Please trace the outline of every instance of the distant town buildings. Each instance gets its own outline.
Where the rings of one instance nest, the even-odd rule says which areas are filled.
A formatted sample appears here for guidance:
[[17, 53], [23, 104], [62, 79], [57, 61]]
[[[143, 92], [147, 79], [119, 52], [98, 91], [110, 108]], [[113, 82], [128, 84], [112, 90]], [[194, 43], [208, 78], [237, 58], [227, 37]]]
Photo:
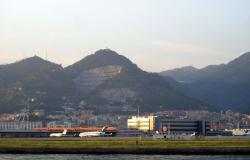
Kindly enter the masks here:
[[[92, 126], [96, 127], [109, 126], [113, 126], [122, 129], [137, 129], [144, 132], [153, 131], [163, 131], [169, 128], [167, 121], [193, 121], [197, 122], [197, 124], [203, 121], [209, 121], [210, 128], [212, 131], [216, 131], [238, 129], [250, 129], [250, 115], [237, 113], [230, 110], [218, 112], [200, 111], [188, 111], [178, 110], [164, 111], [153, 113], [144, 114], [144, 116], [133, 116], [130, 114], [125, 115], [107, 114], [103, 114], [95, 115], [91, 110], [84, 108], [84, 103], [82, 108], [66, 107], [62, 110], [50, 115], [46, 115], [43, 110], [34, 110], [30, 115], [30, 120], [20, 120], [21, 113], [3, 114], [0, 115], [0, 130], [25, 129], [30, 129], [33, 127], [82, 127]], [[173, 126], [170, 125], [173, 131]]]

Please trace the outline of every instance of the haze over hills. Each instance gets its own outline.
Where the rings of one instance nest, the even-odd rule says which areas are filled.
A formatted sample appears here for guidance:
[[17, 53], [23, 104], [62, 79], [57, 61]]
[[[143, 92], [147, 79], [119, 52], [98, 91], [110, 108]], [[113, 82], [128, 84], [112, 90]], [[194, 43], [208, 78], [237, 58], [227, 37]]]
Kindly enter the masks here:
[[250, 64], [250, 52], [248, 52], [226, 64], [216, 65], [211, 65], [201, 69], [197, 69], [187, 70], [185, 66], [185, 68], [176, 69], [167, 71], [160, 73], [163, 77], [169, 76], [180, 82], [182, 82], [188, 95], [197, 97], [206, 102], [213, 105], [217, 106], [221, 109], [230, 109], [241, 112], [246, 113], [250, 112], [250, 76], [250, 72], [249, 68]]
[[161, 75], [165, 77], [171, 77], [175, 79], [177, 81], [181, 83], [188, 83], [193, 81], [194, 79], [193, 74], [197, 73], [198, 69], [192, 66], [186, 66], [186, 67], [171, 69], [173, 70], [169, 70], [161, 72], [160, 71], [160, 75]]
[[43, 109], [47, 112], [53, 112], [59, 110], [66, 103], [72, 107], [76, 107], [80, 103], [85, 102], [85, 107], [98, 113], [135, 113], [138, 104], [142, 112], [154, 112], [159, 110], [178, 109], [193, 110], [208, 109], [209, 105], [198, 100], [190, 97], [176, 90], [174, 86], [176, 82], [170, 78], [165, 80], [157, 74], [143, 71], [125, 57], [120, 55], [113, 51], [108, 49], [96, 51], [97, 52], [84, 58], [78, 62], [70, 66], [63, 68], [59, 65], [46, 61], [36, 56], [11, 64], [0, 66], [0, 94], [1, 98], [0, 100], [1, 112], [16, 112], [24, 107], [24, 99], [30, 97], [35, 99], [34, 108]]

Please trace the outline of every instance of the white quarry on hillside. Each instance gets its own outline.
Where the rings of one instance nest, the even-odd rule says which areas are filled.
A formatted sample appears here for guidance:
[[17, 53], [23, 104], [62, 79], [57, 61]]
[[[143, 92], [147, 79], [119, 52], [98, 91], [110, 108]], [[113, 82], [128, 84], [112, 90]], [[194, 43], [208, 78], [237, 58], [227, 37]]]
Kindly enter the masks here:
[[85, 90], [83, 91], [89, 91], [94, 89], [99, 85], [100, 85], [106, 81], [106, 80], [110, 79], [115, 76], [121, 73], [122, 67], [123, 66], [115, 65], [106, 65], [108, 66], [104, 66], [92, 69], [82, 71], [73, 81], [81, 88]]

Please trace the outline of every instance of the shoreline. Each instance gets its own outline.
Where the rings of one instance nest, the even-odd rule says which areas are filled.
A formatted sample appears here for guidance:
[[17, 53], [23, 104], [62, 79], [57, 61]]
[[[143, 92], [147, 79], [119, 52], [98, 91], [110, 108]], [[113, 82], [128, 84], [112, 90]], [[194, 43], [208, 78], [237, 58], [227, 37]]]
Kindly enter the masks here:
[[152, 155], [156, 154], [163, 155], [250, 155], [250, 148], [248, 147], [230, 147], [226, 148], [0, 148], [0, 154], [135, 154]]

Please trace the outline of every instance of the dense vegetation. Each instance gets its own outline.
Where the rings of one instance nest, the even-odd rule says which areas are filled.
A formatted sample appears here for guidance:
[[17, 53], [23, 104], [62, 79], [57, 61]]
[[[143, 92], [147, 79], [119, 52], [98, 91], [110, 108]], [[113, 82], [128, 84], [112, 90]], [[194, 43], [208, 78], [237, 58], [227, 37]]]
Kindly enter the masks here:
[[[191, 98], [180, 92], [176, 91], [173, 85], [173, 78], [166, 81], [157, 74], [144, 72], [125, 57], [120, 55], [115, 52], [107, 49], [97, 51], [95, 54], [90, 55], [69, 67], [63, 68], [59, 65], [46, 61], [36, 56], [8, 65], [4, 65], [0, 67], [0, 112], [15, 112], [24, 107], [24, 102], [25, 98], [30, 97], [35, 98], [37, 104], [33, 105], [40, 109], [44, 109], [49, 112], [59, 110], [62, 105], [66, 102], [69, 102], [74, 108], [83, 100], [88, 103], [91, 109], [96, 110], [90, 106], [108, 106], [112, 105], [117, 106], [130, 106], [136, 110], [138, 104], [141, 106], [141, 111], [146, 112], [154, 112], [159, 110], [176, 109], [183, 109], [187, 110], [194, 109], [207, 109], [208, 105], [196, 99]], [[99, 85], [94, 89], [88, 92], [74, 83], [74, 79], [82, 73], [83, 71], [100, 67], [107, 65], [118, 65], [122, 67], [121, 73], [107, 80], [103, 83]], [[111, 89], [118, 89], [126, 89], [135, 92], [135, 96], [125, 101], [116, 101], [115, 103], [100, 96], [101, 92]], [[100, 112], [107, 111], [106, 107], [101, 109]]]

